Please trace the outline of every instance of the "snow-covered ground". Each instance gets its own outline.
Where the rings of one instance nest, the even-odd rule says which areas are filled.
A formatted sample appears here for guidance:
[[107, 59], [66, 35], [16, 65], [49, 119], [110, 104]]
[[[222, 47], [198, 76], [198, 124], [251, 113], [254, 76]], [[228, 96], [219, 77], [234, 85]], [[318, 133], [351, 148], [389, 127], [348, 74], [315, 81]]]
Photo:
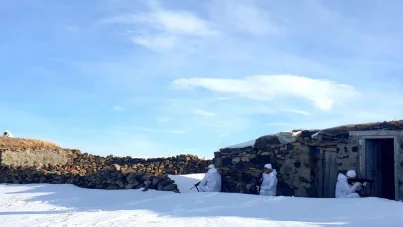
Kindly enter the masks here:
[[84, 189], [69, 185], [50, 185], [46, 184], [24, 185], [0, 185], [0, 226], [99, 226], [144, 226], [157, 227], [172, 226], [176, 227], [201, 226], [229, 226], [233, 227], [240, 226], [371, 226], [403, 226], [403, 203], [374, 198], [360, 199], [320, 199], [277, 197], [272, 198], [252, 195], [221, 193], [199, 193], [187, 190], [195, 183], [201, 179], [204, 175], [190, 175], [188, 176], [174, 176], [183, 192], [179, 194], [168, 192], [128, 190], [111, 191], [105, 190]]
[[195, 188], [191, 189], [194, 185], [202, 180], [205, 174], [190, 174], [186, 175], [169, 175], [170, 178], [175, 181], [175, 182], [178, 186], [178, 188], [181, 193], [196, 192], [197, 192], [197, 189]]

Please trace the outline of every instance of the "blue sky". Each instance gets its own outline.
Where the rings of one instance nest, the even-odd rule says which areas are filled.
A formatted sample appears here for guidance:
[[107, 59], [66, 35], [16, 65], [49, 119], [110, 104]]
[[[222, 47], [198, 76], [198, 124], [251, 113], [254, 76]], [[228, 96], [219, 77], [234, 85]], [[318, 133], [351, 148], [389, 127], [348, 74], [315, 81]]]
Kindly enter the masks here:
[[346, 1], [323, 1], [209, 0], [201, 1], [191, 0], [139, 1], [133, 0], [61, 1], [25, 0], [15, 1], [8, 0], [0, 2], [0, 59], [2, 95], [0, 99], [0, 126], [20, 137], [39, 138], [54, 141], [63, 146], [101, 155], [136, 156], [146, 157], [189, 153], [210, 157], [217, 148], [254, 139], [262, 135], [298, 128], [324, 128], [344, 124], [403, 119], [402, 85], [403, 57], [402, 1]]

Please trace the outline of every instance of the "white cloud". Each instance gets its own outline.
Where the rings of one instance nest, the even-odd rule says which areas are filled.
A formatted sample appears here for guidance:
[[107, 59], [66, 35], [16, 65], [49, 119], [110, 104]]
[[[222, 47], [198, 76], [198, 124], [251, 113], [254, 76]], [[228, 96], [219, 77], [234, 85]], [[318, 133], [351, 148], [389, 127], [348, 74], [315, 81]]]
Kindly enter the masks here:
[[312, 114], [309, 113], [309, 112], [303, 110], [289, 109], [284, 109], [280, 111], [285, 112], [286, 112], [298, 114], [307, 116]]
[[131, 25], [134, 29], [134, 35], [132, 35], [133, 29], [129, 29], [130, 39], [136, 44], [150, 49], [154, 51], [169, 51], [175, 48], [190, 45], [187, 49], [192, 49], [192, 43], [196, 40], [204, 37], [218, 34], [219, 32], [214, 28], [213, 23], [187, 11], [175, 10], [169, 10], [162, 7], [158, 1], [153, 1], [153, 3], [149, 2], [145, 3], [149, 8], [148, 12], [135, 13], [135, 14], [120, 15], [115, 17], [107, 18], [101, 21], [101, 24], [126, 24]]
[[113, 106], [113, 110], [119, 112], [127, 111], [125, 110], [127, 109], [121, 106], [117, 105], [115, 105], [117, 106]]
[[260, 75], [243, 78], [245, 79], [228, 79], [202, 78], [178, 79], [173, 82], [173, 86], [180, 88], [202, 88], [210, 90], [214, 92], [232, 94], [256, 100], [273, 100], [277, 98], [297, 98], [313, 102], [314, 105], [321, 110], [328, 111], [332, 109], [336, 102], [342, 104], [344, 102], [358, 97], [359, 93], [351, 86], [336, 83], [331, 81], [314, 79], [305, 77], [290, 75]]
[[137, 44], [145, 47], [157, 52], [160, 51], [168, 51], [173, 49], [178, 45], [179, 41], [177, 37], [170, 35], [161, 34], [159, 35], [136, 35], [131, 38], [132, 41]]
[[195, 109], [194, 111], [193, 109], [193, 114], [198, 115], [205, 117], [212, 117], [216, 115], [215, 113], [199, 109]]
[[139, 14], [136, 17], [138, 21], [144, 23], [157, 29], [163, 31], [172, 33], [176, 33], [188, 35], [194, 35], [198, 36], [213, 35], [219, 33], [213, 29], [209, 22], [195, 15], [185, 11], [175, 11], [159, 8], [152, 12]]

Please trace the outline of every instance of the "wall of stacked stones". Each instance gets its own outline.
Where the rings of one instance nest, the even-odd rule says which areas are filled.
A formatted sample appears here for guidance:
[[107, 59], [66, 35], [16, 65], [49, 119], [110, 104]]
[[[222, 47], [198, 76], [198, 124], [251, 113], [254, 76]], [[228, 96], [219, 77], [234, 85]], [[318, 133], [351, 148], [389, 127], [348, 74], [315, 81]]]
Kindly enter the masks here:
[[360, 168], [359, 159], [359, 142], [358, 138], [353, 137], [349, 137], [349, 138], [345, 140], [339, 141], [337, 145], [331, 146], [329, 146], [329, 149], [332, 149], [331, 152], [336, 152], [337, 154], [337, 160], [338, 172], [342, 172], [344, 173], [348, 171], [349, 170], [356, 170], [358, 174], [359, 172], [359, 166]]
[[215, 153], [214, 162], [222, 175], [223, 183], [223, 191], [228, 192], [237, 192], [251, 194], [257, 194], [257, 183], [263, 172], [263, 166], [267, 163], [271, 163], [278, 173], [277, 176], [279, 181], [277, 189], [279, 195], [292, 196], [315, 196], [316, 194], [314, 183], [314, 162], [312, 158], [310, 147], [298, 142], [281, 145], [276, 137], [262, 137], [256, 141], [255, 146], [251, 147], [232, 149], [223, 149]]
[[318, 162], [326, 157], [322, 154], [330, 152], [333, 153], [329, 157], [333, 158], [337, 166], [333, 173], [335, 180], [338, 172], [345, 172], [351, 169], [359, 170], [358, 139], [353, 137], [333, 140], [329, 142], [319, 141], [315, 141], [308, 138], [298, 138], [296, 142], [287, 144], [281, 144], [275, 136], [266, 136], [258, 139], [254, 147], [250, 147], [230, 149], [223, 149], [215, 153], [215, 157], [213, 161], [219, 169], [223, 178], [223, 191], [230, 192], [238, 192], [252, 194], [257, 193], [256, 187], [258, 180], [262, 173], [264, 164], [271, 163], [278, 173], [278, 195], [306, 197], [318, 197], [318, 183], [316, 178], [319, 171], [325, 171], [322, 169], [318, 169]]
[[166, 158], [144, 159], [137, 159], [129, 157], [119, 157], [109, 156], [105, 157], [82, 153], [78, 150], [64, 150], [69, 153], [69, 157], [66, 163], [59, 163], [55, 164], [51, 163], [37, 163], [29, 165], [14, 164], [0, 165], [0, 183], [14, 183], [18, 184], [39, 183], [62, 184], [73, 184], [83, 188], [106, 189], [137, 189], [141, 188], [152, 189], [167, 191], [178, 191], [177, 186], [174, 181], [168, 178], [168, 174], [179, 174], [204, 173], [212, 160], [202, 160], [195, 156], [187, 155], [181, 155], [174, 157]]

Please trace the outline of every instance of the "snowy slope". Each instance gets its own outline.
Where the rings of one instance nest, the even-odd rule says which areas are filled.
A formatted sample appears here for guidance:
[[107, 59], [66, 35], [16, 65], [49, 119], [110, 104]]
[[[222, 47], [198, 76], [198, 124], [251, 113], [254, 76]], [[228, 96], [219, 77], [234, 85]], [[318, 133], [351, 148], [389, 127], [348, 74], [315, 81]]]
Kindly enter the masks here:
[[[243, 226], [351, 226], [403, 226], [403, 203], [373, 198], [365, 199], [316, 199], [277, 197], [273, 198], [251, 195], [220, 193], [183, 193], [179, 194], [168, 192], [125, 190], [116, 191], [83, 189], [70, 185], [4, 185], [0, 186], [0, 226], [7, 226], [135, 226], [142, 226], [159, 227], [170, 226], [179, 227], [198, 226], [202, 227], [209, 226], [230, 227]], [[184, 177], [181, 181], [187, 184], [198, 179]]]

